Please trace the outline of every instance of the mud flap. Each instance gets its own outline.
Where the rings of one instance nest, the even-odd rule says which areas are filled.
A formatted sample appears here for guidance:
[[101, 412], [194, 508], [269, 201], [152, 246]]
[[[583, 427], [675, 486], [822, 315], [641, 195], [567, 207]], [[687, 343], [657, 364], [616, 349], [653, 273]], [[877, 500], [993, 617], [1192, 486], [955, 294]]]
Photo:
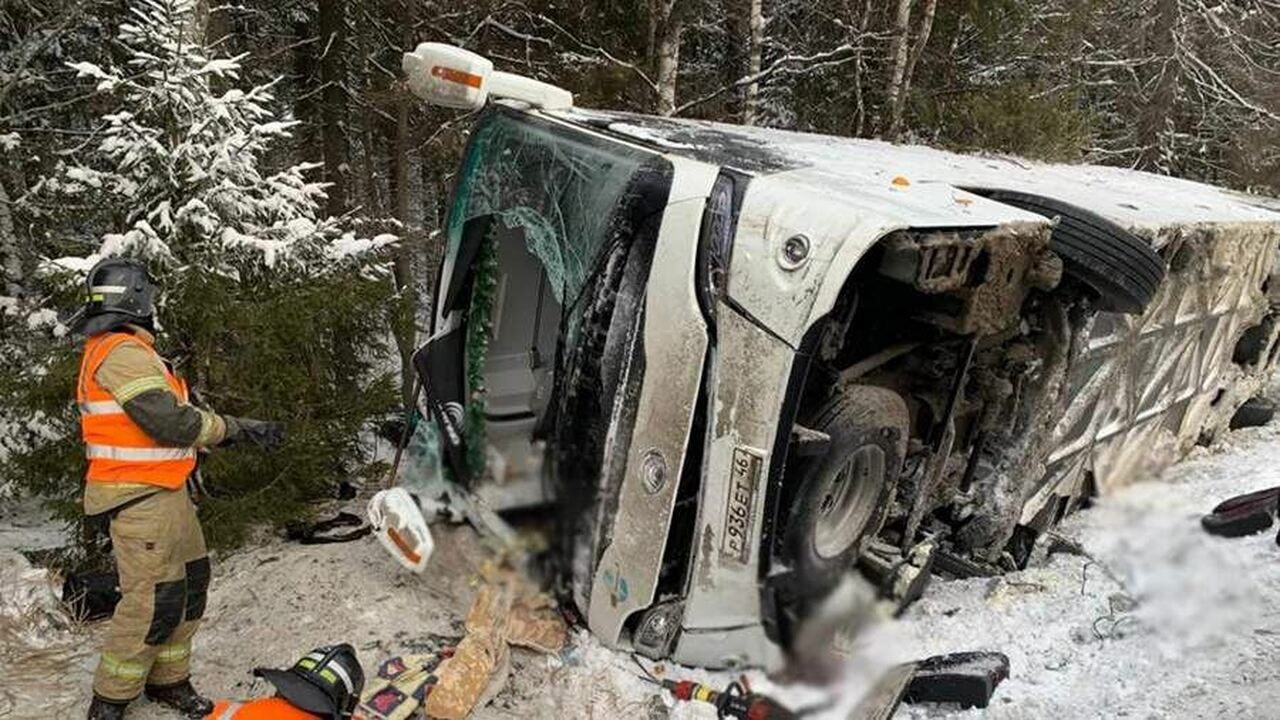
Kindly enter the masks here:
[[956, 703], [963, 709], [978, 708], [987, 708], [998, 685], [1010, 675], [1010, 664], [1008, 656], [998, 652], [963, 652], [954, 654], [933, 657], [920, 662], [916, 667], [914, 676], [908, 686], [905, 699], [906, 703]]

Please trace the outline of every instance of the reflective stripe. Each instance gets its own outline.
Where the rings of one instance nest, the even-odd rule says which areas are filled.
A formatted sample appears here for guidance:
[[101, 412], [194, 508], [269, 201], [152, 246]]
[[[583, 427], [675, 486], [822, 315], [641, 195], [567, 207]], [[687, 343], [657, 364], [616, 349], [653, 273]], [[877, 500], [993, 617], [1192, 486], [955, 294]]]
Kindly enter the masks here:
[[115, 390], [112, 394], [119, 402], [126, 402], [143, 393], [152, 390], [163, 390], [173, 392], [172, 388], [164, 376], [159, 375], [140, 378], [126, 383]]
[[121, 660], [103, 652], [100, 662], [107, 674], [131, 681], [143, 680], [148, 672], [147, 666], [139, 662]]
[[191, 654], [191, 648], [189, 643], [181, 643], [162, 646], [156, 658], [156, 663], [176, 663], [188, 659]]
[[106, 401], [96, 401], [80, 403], [79, 408], [81, 413], [87, 415], [99, 415], [120, 414], [124, 412], [123, 407], [113, 400]]
[[215, 720], [229, 720], [234, 717], [241, 708], [245, 705], [240, 702], [231, 702]]
[[325, 658], [325, 654], [318, 652], [311, 652], [296, 664], [314, 672], [321, 673], [326, 670], [330, 671], [340, 679], [347, 688], [348, 693], [355, 694], [354, 684], [346, 670], [336, 663], [332, 662], [322, 666], [317, 667], [317, 664]]
[[349, 694], [355, 695], [355, 689], [352, 681], [346, 670], [342, 668], [339, 664], [332, 662], [325, 666], [325, 669], [333, 671], [343, 682]]
[[95, 293], [105, 293], [118, 294], [126, 292], [128, 286], [116, 285], [98, 285], [96, 286], [91, 286], [90, 292]]
[[195, 457], [195, 450], [191, 448], [142, 448], [122, 447], [103, 445], [86, 445], [86, 456], [91, 459], [103, 459], [133, 461], [158, 461], [191, 459]]
[[197, 446], [202, 447], [210, 445], [217, 431], [217, 418], [213, 413], [197, 408], [194, 409], [200, 414], [201, 422], [201, 427], [196, 440], [193, 444]]

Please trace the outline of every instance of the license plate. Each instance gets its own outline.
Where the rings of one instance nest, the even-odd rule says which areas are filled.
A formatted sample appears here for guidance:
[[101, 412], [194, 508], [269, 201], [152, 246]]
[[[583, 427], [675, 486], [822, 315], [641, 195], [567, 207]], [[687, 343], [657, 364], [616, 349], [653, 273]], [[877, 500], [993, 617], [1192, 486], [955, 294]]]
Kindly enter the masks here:
[[745, 565], [751, 556], [751, 532], [753, 525], [754, 498], [759, 482], [763, 460], [763, 454], [750, 448], [736, 447], [734, 450], [730, 484], [726, 506], [726, 516], [721, 548], [723, 557]]

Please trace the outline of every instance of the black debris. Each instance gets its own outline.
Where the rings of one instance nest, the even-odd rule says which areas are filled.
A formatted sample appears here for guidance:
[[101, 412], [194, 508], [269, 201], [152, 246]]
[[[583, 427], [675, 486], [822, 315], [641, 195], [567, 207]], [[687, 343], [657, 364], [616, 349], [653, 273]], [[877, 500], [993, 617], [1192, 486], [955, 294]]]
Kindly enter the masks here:
[[978, 577], [993, 577], [1003, 574], [1000, 568], [989, 564], [979, 562], [944, 549], [940, 548], [936, 553], [933, 566], [935, 571], [959, 579]]
[[110, 617], [121, 598], [117, 573], [91, 573], [70, 573], [65, 576], [62, 591], [62, 599], [72, 617], [83, 622], [93, 621]]
[[[305, 545], [349, 542], [363, 537], [372, 533], [372, 527], [365, 524], [361, 518], [351, 513], [339, 512], [334, 517], [311, 523], [295, 523], [286, 527], [286, 538]], [[350, 530], [339, 530], [342, 528], [355, 528]]]
[[915, 674], [908, 687], [905, 700], [912, 704], [925, 702], [958, 704], [963, 708], [987, 708], [998, 685], [1009, 676], [1010, 663], [1007, 656], [1000, 652], [976, 651], [931, 657], [918, 663]]
[[1212, 535], [1231, 538], [1251, 535], [1268, 529], [1272, 524], [1277, 511], [1277, 505], [1280, 500], [1280, 487], [1252, 492], [1231, 498], [1218, 504], [1211, 513], [1202, 517], [1202, 527]]
[[1261, 397], [1253, 397], [1248, 400], [1238, 409], [1229, 422], [1229, 428], [1233, 430], [1266, 425], [1274, 418], [1277, 410], [1277, 403], [1269, 398]]

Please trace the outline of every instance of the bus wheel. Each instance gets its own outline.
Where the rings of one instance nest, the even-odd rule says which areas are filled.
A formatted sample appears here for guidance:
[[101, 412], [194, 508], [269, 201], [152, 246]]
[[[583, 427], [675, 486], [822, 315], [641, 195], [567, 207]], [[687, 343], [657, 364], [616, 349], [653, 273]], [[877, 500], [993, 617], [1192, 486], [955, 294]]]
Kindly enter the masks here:
[[827, 452], [819, 457], [801, 459], [788, 473], [788, 482], [798, 483], [798, 490], [788, 515], [784, 539], [784, 552], [792, 569], [798, 597], [821, 598], [838, 583], [843, 573], [852, 568], [866, 543], [879, 531], [893, 498], [905, 454], [909, 428], [907, 405], [897, 393], [880, 387], [858, 385], [841, 388], [802, 424], [831, 437]]

